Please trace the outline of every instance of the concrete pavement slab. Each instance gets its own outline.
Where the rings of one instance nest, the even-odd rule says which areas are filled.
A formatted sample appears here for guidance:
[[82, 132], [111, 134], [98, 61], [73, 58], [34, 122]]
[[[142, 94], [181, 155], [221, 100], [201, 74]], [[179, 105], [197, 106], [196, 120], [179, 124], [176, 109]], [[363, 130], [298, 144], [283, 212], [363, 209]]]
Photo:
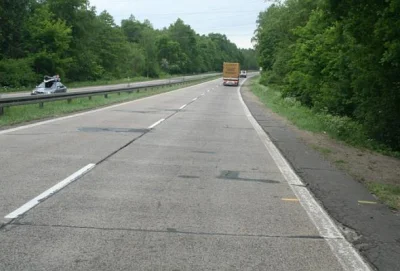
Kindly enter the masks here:
[[[114, 152], [87, 174], [55, 195], [47, 199], [26, 214], [0, 230], [0, 263], [11, 270], [21, 269], [30, 264], [31, 269], [98, 270], [286, 270], [343, 270], [329, 241], [340, 242], [344, 240], [331, 240], [326, 236], [322, 237], [281, 173], [250, 123], [240, 102], [236, 88], [225, 88], [221, 87], [192, 102], [183, 111], [174, 111], [178, 99], [192, 97], [193, 91], [182, 92], [177, 97], [166, 95], [159, 99], [145, 100], [137, 110], [143, 111], [156, 110], [168, 112], [166, 120], [124, 148]], [[206, 84], [194, 89], [200, 95], [208, 89]], [[127, 112], [116, 112], [120, 116], [133, 114]], [[116, 136], [120, 133], [104, 133]], [[147, 116], [142, 112], [136, 112], [142, 116]], [[113, 122], [111, 118], [103, 123]], [[92, 134], [102, 135], [101, 131]], [[96, 144], [96, 149], [103, 147]]]
[[34, 226], [12, 226], [0, 235], [0, 269], [9, 271], [18, 270], [167, 270], [267, 270], [275, 271], [280, 270], [322, 270], [331, 271], [341, 269], [324, 240], [316, 239], [269, 237], [252, 237], [203, 233], [197, 234], [166, 231], [155, 232], [124, 229], [110, 229]]
[[[192, 98], [202, 94], [205, 88], [216, 83], [212, 81], [198, 86], [194, 86], [157, 96], [103, 109], [94, 113], [86, 113], [75, 118], [62, 119], [8, 133], [4, 130], [0, 135], [0, 185], [0, 214], [1, 218], [42, 192], [88, 164], [100, 161], [132, 140], [143, 134], [148, 127], [161, 118], [165, 118], [171, 114], [170, 110], [179, 108], [182, 103], [190, 102]], [[156, 103], [159, 110], [150, 114], [144, 114], [141, 112], [152, 111], [148, 108], [155, 106]]]

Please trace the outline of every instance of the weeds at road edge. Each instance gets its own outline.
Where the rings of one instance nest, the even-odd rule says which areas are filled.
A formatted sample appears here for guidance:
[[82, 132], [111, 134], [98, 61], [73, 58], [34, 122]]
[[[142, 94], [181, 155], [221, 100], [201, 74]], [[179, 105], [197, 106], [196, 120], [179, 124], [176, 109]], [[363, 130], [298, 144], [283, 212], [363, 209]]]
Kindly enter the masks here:
[[[329, 114], [319, 113], [315, 112], [309, 108], [301, 105], [302, 104], [293, 97], [287, 98], [283, 98], [281, 92], [271, 87], [264, 86], [259, 83], [259, 77], [251, 79], [250, 84], [251, 90], [260, 100], [264, 104], [273, 111], [287, 119], [300, 129], [322, 134], [326, 134], [337, 140], [343, 141], [355, 147], [368, 149], [393, 157], [400, 158], [400, 152], [394, 152], [378, 143], [368, 138], [362, 126], [356, 122], [347, 117], [334, 116]], [[363, 180], [368, 189], [386, 204], [392, 208], [400, 210], [400, 185], [383, 184], [375, 182]], [[332, 151], [328, 149], [316, 146], [312, 147], [321, 152], [324, 156], [329, 155]], [[347, 162], [339, 160], [334, 163], [341, 168]]]

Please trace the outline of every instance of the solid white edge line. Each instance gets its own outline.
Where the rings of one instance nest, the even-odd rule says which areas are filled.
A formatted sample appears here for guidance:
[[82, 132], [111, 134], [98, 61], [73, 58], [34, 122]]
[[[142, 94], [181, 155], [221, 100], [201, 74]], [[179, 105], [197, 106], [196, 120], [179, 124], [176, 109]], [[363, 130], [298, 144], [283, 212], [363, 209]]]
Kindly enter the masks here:
[[23, 205], [14, 211], [5, 216], [6, 219], [13, 219], [18, 217], [37, 205], [38, 204], [45, 199], [49, 197], [63, 188], [76, 180], [91, 170], [97, 165], [93, 164], [88, 164], [88, 165], [79, 170], [68, 177], [62, 181], [58, 183], [38, 196]]
[[16, 127], [4, 130], [0, 130], [0, 135], [11, 133], [17, 131], [31, 128], [42, 125], [48, 124], [53, 122], [65, 120], [90, 114], [103, 111], [117, 107], [126, 105], [132, 103], [134, 103], [149, 99], [155, 98], [160, 96], [167, 95], [174, 92], [180, 91], [185, 89], [192, 88], [200, 86], [204, 84], [207, 84], [220, 79], [219, 78], [214, 80], [209, 81], [199, 84], [191, 86], [180, 88], [175, 90], [162, 93], [130, 101], [109, 106], [83, 112], [66, 116], [38, 122], [31, 124]]
[[182, 106], [178, 109], [180, 110], [184, 109], [187, 105], [188, 104], [186, 104]]
[[194, 101], [195, 101], [199, 98], [197, 97], [193, 99], [191, 100]]
[[313, 223], [316, 227], [320, 234], [325, 240], [340, 263], [345, 270], [371, 270], [371, 269], [358, 252], [345, 238], [336, 225], [326, 212], [314, 198], [294, 171], [275, 145], [273, 143], [267, 134], [258, 123], [252, 115], [244, 101], [240, 91], [242, 86], [239, 86], [237, 90], [240, 101], [247, 117], [256, 131], [264, 145], [270, 154], [294, 193], [298, 198], [302, 206], [305, 210]]
[[163, 119], [161, 119], [150, 126], [149, 125], [148, 129], [152, 129], [164, 121], [165, 121], [164, 117]]

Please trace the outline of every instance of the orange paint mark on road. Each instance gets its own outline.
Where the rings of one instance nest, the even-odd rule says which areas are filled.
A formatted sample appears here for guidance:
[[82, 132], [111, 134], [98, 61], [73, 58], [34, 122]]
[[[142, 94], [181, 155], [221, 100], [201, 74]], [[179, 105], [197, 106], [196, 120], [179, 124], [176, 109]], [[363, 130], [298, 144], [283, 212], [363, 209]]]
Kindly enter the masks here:
[[296, 198], [283, 198], [280, 200], [287, 201], [297, 202], [300, 200]]

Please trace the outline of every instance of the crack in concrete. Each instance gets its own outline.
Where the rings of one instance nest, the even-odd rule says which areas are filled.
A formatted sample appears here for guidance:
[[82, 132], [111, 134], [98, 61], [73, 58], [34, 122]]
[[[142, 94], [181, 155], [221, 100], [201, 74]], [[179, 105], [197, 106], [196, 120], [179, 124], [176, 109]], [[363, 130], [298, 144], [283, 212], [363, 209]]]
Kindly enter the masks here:
[[302, 173], [303, 173], [305, 172], [300, 170], [309, 170], [324, 171], [330, 171], [335, 172], [339, 171], [335, 169], [321, 168], [317, 168], [305, 167], [301, 167], [299, 171], [297, 172]]
[[19, 223], [14, 223], [11, 225], [16, 226], [43, 227], [55, 228], [78, 229], [94, 230], [109, 231], [126, 231], [133, 232], [156, 233], [181, 234], [190, 235], [215, 236], [239, 237], [260, 238], [271, 238], [294, 239], [304, 239], [317, 240], [338, 239], [342, 238], [330, 237], [325, 237], [317, 235], [279, 235], [257, 234], [240, 234], [234, 233], [212, 232], [201, 232], [187, 231], [183, 231], [173, 228], [167, 228], [164, 230], [158, 230], [134, 228], [112, 227], [97, 227], [69, 225], [53, 224], [41, 224]]
[[[102, 159], [98, 162], [97, 161], [96, 165], [99, 165], [113, 156], [133, 143], [137, 140], [144, 136], [150, 132], [151, 132], [151, 129], [147, 129], [142, 134], [135, 138], [131, 140], [127, 143]], [[181, 111], [179, 110], [175, 110], [174, 112], [166, 117], [164, 121], [165, 121], [172, 117]], [[188, 105], [189, 105], [195, 101], [192, 101], [187, 104]]]

